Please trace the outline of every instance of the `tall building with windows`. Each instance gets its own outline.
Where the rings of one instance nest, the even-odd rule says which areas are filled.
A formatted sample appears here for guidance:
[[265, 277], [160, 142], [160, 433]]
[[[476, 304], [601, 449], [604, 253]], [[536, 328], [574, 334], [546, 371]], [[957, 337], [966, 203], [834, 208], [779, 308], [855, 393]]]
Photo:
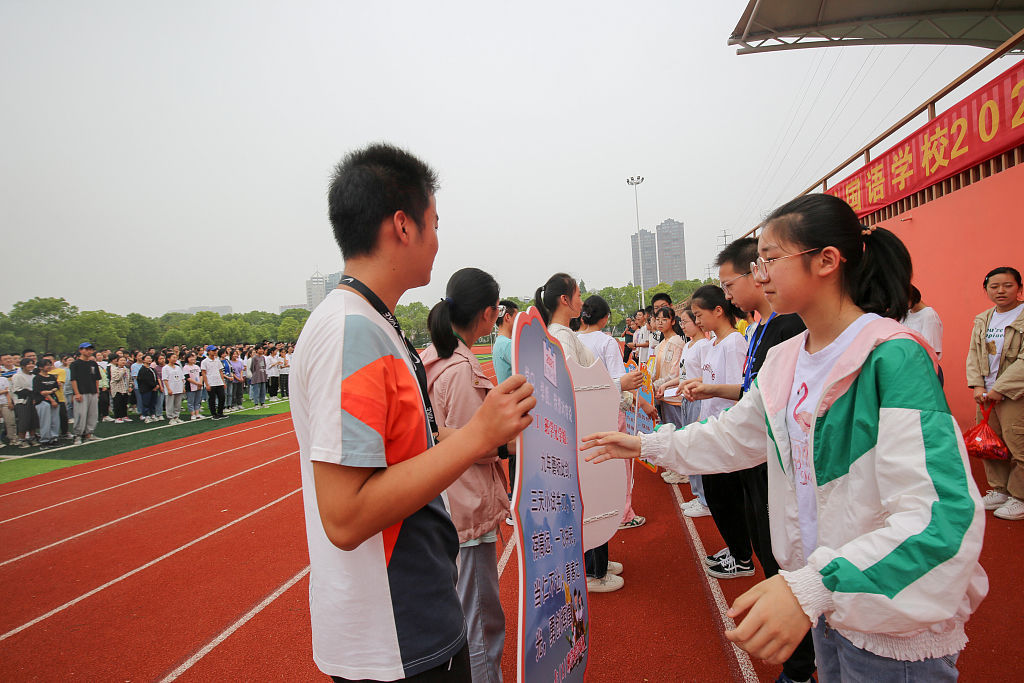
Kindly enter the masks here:
[[655, 233], [642, 229], [637, 233], [631, 234], [631, 240], [633, 271], [633, 285], [646, 289], [659, 284], [658, 271], [658, 263], [656, 239]]
[[676, 281], [686, 279], [686, 260], [684, 230], [684, 223], [671, 219], [666, 219], [656, 227], [659, 282], [670, 284]]
[[337, 287], [343, 273], [343, 270], [325, 275], [317, 271], [306, 280], [306, 308], [311, 311], [325, 298], [328, 292]]

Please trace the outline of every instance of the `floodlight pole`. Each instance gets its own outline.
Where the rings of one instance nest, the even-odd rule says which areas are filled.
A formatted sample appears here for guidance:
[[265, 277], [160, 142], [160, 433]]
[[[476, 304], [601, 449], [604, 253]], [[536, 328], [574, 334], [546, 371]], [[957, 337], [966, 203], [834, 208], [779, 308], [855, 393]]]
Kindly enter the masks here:
[[626, 179], [627, 185], [633, 186], [634, 192], [638, 246], [639, 269], [640, 289], [640, 309], [645, 308], [644, 283], [644, 274], [642, 250], [642, 244], [639, 219], [638, 206], [638, 195], [637, 186], [644, 181], [644, 177], [640, 176], [631, 176]]

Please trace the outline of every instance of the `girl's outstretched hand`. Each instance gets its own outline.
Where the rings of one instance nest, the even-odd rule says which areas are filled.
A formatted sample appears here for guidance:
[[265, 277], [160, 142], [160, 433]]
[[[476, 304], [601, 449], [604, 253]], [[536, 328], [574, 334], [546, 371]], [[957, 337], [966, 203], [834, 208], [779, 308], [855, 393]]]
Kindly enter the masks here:
[[627, 435], [617, 431], [613, 432], [600, 432], [589, 435], [583, 438], [580, 450], [599, 449], [585, 457], [586, 461], [598, 463], [614, 458], [627, 459], [639, 457], [641, 453], [641, 442], [639, 437]]
[[779, 574], [759, 583], [736, 599], [728, 612], [729, 617], [735, 619], [746, 612], [746, 615], [736, 629], [725, 632], [726, 637], [753, 656], [777, 665], [785, 662], [810, 628], [811, 624], [785, 579]]

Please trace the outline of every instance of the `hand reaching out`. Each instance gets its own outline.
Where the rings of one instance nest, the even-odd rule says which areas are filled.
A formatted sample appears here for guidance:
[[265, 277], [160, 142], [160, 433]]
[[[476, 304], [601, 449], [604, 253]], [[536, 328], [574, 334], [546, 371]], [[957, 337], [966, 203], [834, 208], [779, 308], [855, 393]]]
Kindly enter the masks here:
[[583, 438], [580, 450], [598, 449], [597, 451], [587, 456], [585, 461], [599, 463], [613, 458], [628, 459], [639, 457], [641, 452], [641, 442], [639, 437], [627, 435], [617, 431], [615, 432], [600, 432], [589, 435]]

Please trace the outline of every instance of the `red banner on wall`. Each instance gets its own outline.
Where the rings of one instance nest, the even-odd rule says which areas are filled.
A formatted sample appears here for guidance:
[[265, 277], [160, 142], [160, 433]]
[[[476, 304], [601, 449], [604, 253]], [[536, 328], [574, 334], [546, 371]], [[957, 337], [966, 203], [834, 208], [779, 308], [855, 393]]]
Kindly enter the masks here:
[[861, 217], [1024, 143], [1024, 59], [1015, 65], [974, 93], [927, 123], [911, 135], [853, 174], [826, 191], [845, 200]]

